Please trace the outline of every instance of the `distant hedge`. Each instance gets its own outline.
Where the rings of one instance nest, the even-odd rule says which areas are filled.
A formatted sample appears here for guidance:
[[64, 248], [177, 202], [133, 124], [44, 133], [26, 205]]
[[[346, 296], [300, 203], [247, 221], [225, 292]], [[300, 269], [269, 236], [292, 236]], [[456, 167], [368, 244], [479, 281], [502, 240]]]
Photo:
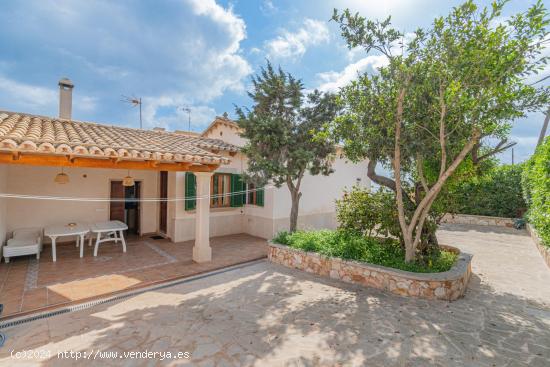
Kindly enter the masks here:
[[482, 176], [470, 178], [452, 185], [448, 192], [451, 200], [454, 212], [464, 214], [517, 218], [522, 216], [526, 210], [526, 204], [522, 194], [521, 181], [523, 165], [500, 165], [492, 168]]
[[544, 142], [537, 149], [534, 155], [526, 162], [522, 177], [522, 185], [524, 197], [528, 207], [527, 220], [534, 226], [545, 245], [550, 246], [550, 137], [547, 137]]

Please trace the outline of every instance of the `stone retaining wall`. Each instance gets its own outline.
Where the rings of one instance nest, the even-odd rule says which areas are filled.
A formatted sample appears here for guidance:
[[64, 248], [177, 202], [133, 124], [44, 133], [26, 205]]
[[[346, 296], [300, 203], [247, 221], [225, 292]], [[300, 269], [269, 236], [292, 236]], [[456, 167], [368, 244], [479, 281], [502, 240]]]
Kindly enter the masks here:
[[271, 262], [293, 268], [347, 282], [389, 291], [397, 295], [433, 299], [437, 299], [450, 301], [455, 300], [464, 294], [471, 274], [471, 263], [472, 255], [461, 253], [455, 247], [442, 246], [451, 251], [456, 251], [459, 255], [457, 262], [449, 271], [440, 273], [414, 273], [372, 264], [324, 256], [317, 253], [307, 252], [279, 244], [269, 243], [268, 257]]
[[444, 223], [465, 224], [482, 225], [500, 226], [507, 227], [514, 227], [514, 219], [512, 218], [497, 217], [487, 216], [474, 215], [460, 214], [445, 214], [441, 222]]
[[527, 224], [527, 229], [530, 235], [538, 249], [545, 262], [550, 269], [550, 247], [543, 245], [541, 240], [536, 231], [530, 224]]

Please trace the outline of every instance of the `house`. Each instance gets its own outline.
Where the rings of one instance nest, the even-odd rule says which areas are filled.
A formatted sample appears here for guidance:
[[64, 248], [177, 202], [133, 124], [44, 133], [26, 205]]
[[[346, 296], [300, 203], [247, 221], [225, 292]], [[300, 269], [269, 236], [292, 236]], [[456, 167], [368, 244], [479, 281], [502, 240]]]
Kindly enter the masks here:
[[[144, 130], [73, 120], [71, 116], [73, 83], [63, 78], [60, 83], [60, 116], [56, 118], [14, 112], [0, 111], [0, 193], [31, 196], [33, 198], [0, 198], [0, 242], [4, 243], [10, 232], [17, 228], [118, 219], [127, 223], [129, 231], [140, 235], [159, 234], [175, 242], [195, 240], [193, 259], [198, 262], [210, 261], [211, 255], [209, 237], [240, 233], [246, 233], [267, 239], [289, 226], [290, 196], [287, 187], [275, 188], [270, 186], [260, 189], [242, 182], [240, 174], [246, 170], [247, 160], [239, 149], [245, 142], [239, 135], [239, 126], [225, 116], [217, 117], [202, 134], [182, 131], [169, 132], [162, 129]], [[341, 196], [343, 189], [357, 184], [369, 186], [365, 163], [353, 164], [338, 156], [334, 163], [335, 173], [330, 176], [305, 176], [302, 186], [303, 195], [300, 204], [299, 227], [304, 228], [335, 228], [335, 199]], [[123, 186], [124, 177], [136, 183], [132, 186]], [[68, 178], [68, 183], [61, 184], [60, 175]]]

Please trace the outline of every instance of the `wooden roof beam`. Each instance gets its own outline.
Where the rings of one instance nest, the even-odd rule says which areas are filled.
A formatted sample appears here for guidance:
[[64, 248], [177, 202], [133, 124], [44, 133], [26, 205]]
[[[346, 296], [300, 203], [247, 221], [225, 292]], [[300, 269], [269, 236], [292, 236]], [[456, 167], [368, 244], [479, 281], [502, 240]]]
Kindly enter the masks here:
[[125, 160], [108, 159], [58, 155], [30, 154], [19, 154], [17, 160], [14, 159], [14, 155], [10, 153], [0, 153], [0, 164], [17, 164], [37, 166], [49, 166], [78, 167], [93, 168], [116, 169], [146, 170], [163, 171], [178, 171], [211, 172], [215, 170], [220, 166], [217, 164], [201, 164], [182, 162], [169, 162], [147, 161]]

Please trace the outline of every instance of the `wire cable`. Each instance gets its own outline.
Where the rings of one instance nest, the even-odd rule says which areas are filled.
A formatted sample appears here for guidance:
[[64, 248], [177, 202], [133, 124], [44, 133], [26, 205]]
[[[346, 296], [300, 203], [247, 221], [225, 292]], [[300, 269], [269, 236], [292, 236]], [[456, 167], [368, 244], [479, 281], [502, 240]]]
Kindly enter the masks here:
[[224, 197], [241, 195], [262, 190], [270, 190], [275, 188], [275, 186], [267, 186], [259, 188], [251, 189], [222, 194], [195, 196], [190, 197], [160, 198], [90, 198], [68, 197], [55, 196], [37, 195], [13, 194], [7, 193], [0, 193], [0, 198], [2, 198], [36, 200], [68, 201], [91, 202], [178, 202], [182, 201], [207, 200]]

